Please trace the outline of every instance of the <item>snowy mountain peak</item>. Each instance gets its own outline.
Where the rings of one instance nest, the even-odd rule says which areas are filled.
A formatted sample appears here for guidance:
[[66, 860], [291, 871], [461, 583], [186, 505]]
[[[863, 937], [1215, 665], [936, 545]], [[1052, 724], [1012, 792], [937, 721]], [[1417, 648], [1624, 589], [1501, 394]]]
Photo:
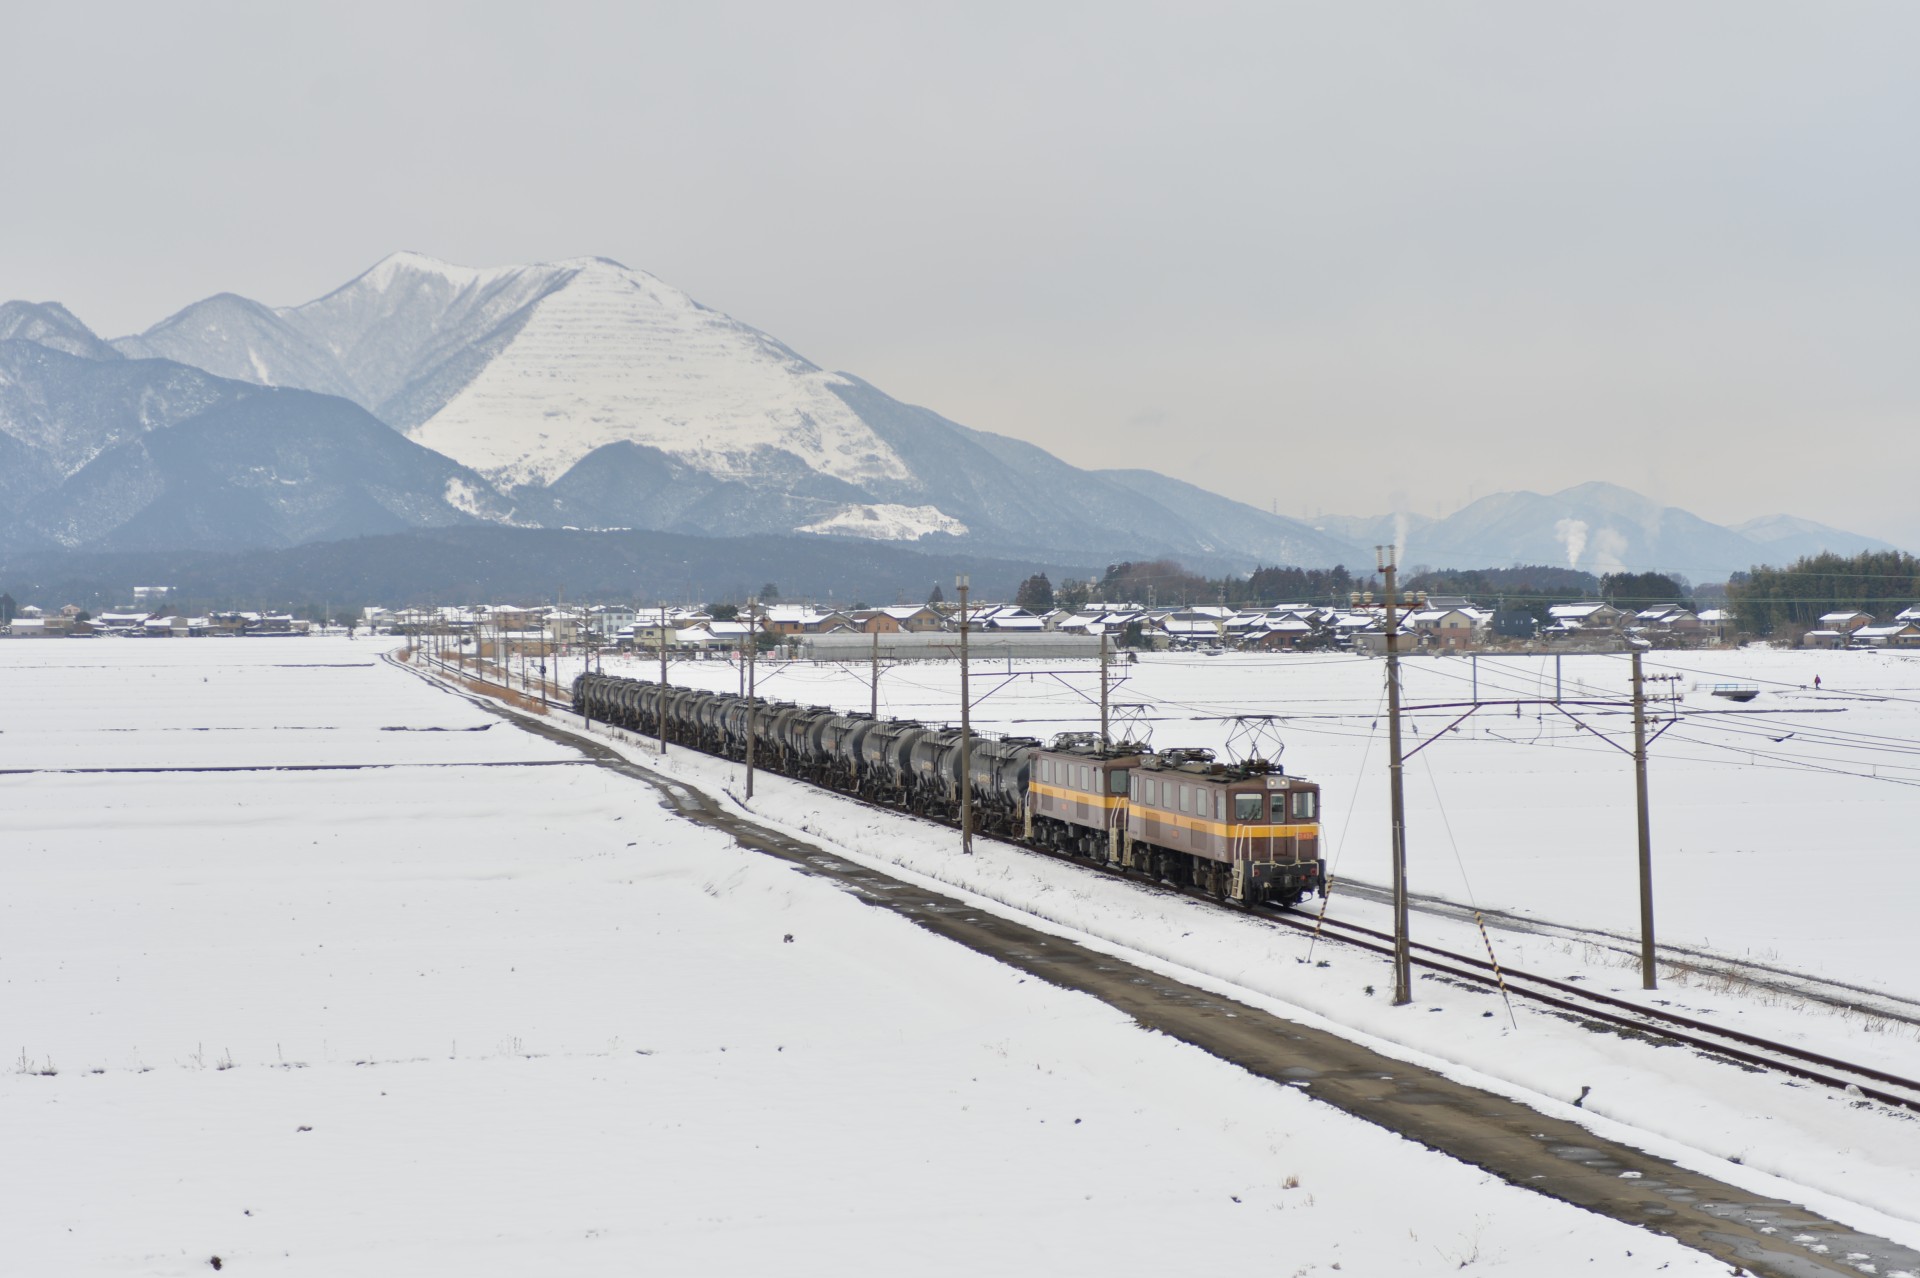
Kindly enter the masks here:
[[0, 340], [24, 340], [55, 350], [89, 359], [119, 359], [121, 354], [101, 339], [86, 325], [58, 302], [32, 303], [22, 301], [10, 301], [0, 305]]
[[322, 298], [296, 307], [284, 308], [286, 312], [299, 313], [321, 306], [330, 298], [345, 293], [386, 292], [398, 289], [402, 291], [439, 287], [457, 291], [514, 275], [534, 268], [519, 266], [480, 268], [451, 263], [417, 251], [403, 250], [388, 255], [338, 289]]
[[518, 316], [514, 333], [458, 391], [409, 433], [418, 441], [509, 485], [549, 484], [598, 448], [623, 441], [657, 449], [713, 476], [745, 480], [798, 462], [813, 472], [851, 483], [909, 479], [907, 466], [833, 390], [846, 381], [818, 368], [761, 332], [710, 309], [653, 276], [601, 259], [589, 259]]

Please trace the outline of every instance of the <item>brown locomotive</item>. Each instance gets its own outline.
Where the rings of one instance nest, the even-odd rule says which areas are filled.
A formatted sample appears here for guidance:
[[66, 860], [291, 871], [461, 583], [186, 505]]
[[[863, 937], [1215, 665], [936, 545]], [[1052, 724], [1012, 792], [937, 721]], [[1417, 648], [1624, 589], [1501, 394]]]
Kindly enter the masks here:
[[1258, 758], [1230, 765], [1215, 762], [1211, 750], [1179, 749], [1157, 754], [1135, 743], [1103, 744], [1092, 733], [1057, 736], [1047, 748], [1033, 751], [1027, 790], [1027, 837], [1035, 843], [1131, 868], [1241, 902], [1293, 905], [1312, 892], [1324, 892], [1324, 866], [1319, 853], [1319, 786]]

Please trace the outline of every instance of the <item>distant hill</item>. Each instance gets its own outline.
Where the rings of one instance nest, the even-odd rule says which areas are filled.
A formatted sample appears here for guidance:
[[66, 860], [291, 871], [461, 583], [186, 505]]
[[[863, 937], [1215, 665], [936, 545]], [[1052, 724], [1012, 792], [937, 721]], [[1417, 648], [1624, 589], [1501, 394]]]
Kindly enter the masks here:
[[98, 608], [124, 599], [133, 583], [172, 585], [181, 606], [262, 606], [296, 602], [377, 603], [575, 599], [684, 600], [740, 599], [772, 581], [787, 598], [809, 597], [834, 604], [921, 602], [936, 584], [951, 598], [955, 573], [968, 573], [982, 598], [1011, 598], [1021, 579], [1044, 570], [1055, 580], [1094, 573], [1088, 565], [933, 555], [871, 541], [806, 536], [711, 538], [656, 532], [587, 532], [471, 524], [236, 554], [204, 552], [29, 552], [0, 555], [0, 590], [20, 599]]
[[[1825, 550], [1844, 553], [1889, 547], [1875, 539], [1784, 516], [1774, 516], [1732, 528], [1713, 524], [1680, 508], [1661, 505], [1630, 490], [1605, 483], [1587, 483], [1549, 495], [1518, 491], [1489, 495], [1440, 520], [1406, 518], [1402, 565], [1436, 568], [1497, 567], [1524, 563], [1557, 564], [1599, 575], [1621, 571], [1677, 573], [1695, 582], [1720, 580], [1761, 563], [1784, 561]], [[1396, 516], [1327, 517], [1316, 521], [1330, 531], [1385, 544], [1397, 540]]]
[[1865, 552], [1889, 552], [1897, 549], [1889, 543], [1858, 534], [1850, 533], [1808, 520], [1777, 513], [1732, 526], [1732, 530], [1758, 546], [1766, 553], [1756, 562], [1784, 567], [1801, 559], [1828, 553], [1847, 556]]

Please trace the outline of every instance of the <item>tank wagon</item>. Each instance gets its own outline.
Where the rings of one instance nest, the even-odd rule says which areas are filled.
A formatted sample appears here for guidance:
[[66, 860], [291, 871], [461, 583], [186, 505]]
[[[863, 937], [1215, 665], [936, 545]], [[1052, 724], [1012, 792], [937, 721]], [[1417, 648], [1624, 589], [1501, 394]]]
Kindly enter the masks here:
[[1131, 869], [1240, 902], [1291, 905], [1326, 886], [1319, 855], [1319, 787], [1261, 759], [1221, 764], [1207, 750], [1175, 749], [1157, 753], [1138, 743], [1103, 743], [1094, 733], [1061, 733], [1044, 746], [1034, 738], [973, 735], [963, 759], [959, 733], [951, 728], [727, 694], [658, 686], [650, 682], [588, 672], [574, 681], [572, 700], [575, 711], [648, 737], [665, 732], [667, 740], [733, 760], [743, 759], [751, 735], [756, 766], [934, 819], [958, 823], [962, 778], [971, 779], [975, 831]]

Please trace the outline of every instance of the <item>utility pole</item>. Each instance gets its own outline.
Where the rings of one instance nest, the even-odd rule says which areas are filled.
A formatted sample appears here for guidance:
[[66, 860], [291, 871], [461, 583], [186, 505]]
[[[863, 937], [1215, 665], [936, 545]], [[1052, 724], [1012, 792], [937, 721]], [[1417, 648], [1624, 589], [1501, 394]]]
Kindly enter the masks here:
[[757, 600], [750, 598], [748, 604], [748, 624], [746, 678], [746, 696], [748, 700], [748, 708], [744, 754], [745, 768], [745, 798], [751, 800], [754, 792], [754, 735], [756, 724], [755, 677], [757, 610]]
[[1647, 767], [1647, 749], [1644, 682], [1641, 651], [1636, 646], [1631, 653], [1631, 670], [1634, 716], [1634, 758], [1636, 790], [1641, 928], [1641, 964], [1644, 990], [1657, 989], [1653, 901], [1651, 871], [1651, 851]]
[[660, 671], [659, 690], [656, 703], [657, 707], [657, 723], [659, 738], [659, 752], [663, 757], [667, 752], [667, 736], [665, 706], [668, 684], [668, 673], [666, 651], [666, 607], [663, 602], [660, 608]]
[[[584, 723], [586, 728], [590, 733], [592, 724], [591, 715], [591, 698], [583, 697], [582, 702]], [[583, 664], [582, 679], [590, 673], [583, 650]]]
[[960, 691], [961, 729], [959, 781], [960, 788], [962, 848], [963, 854], [972, 854], [972, 807], [970, 703], [968, 645], [969, 629], [968, 599], [970, 576], [963, 574], [956, 577], [960, 614]]
[[1400, 694], [1396, 578], [1397, 568], [1391, 547], [1376, 546], [1377, 564], [1384, 574], [1388, 713], [1394, 931], [1394, 1006], [1410, 1004], [1410, 955], [1404, 821], [1403, 764], [1400, 724]]
[[1100, 703], [1100, 743], [1103, 751], [1109, 747], [1110, 741], [1109, 718], [1109, 649], [1105, 625], [1103, 621], [1100, 636]]
[[870, 717], [878, 720], [877, 705], [878, 680], [880, 675], [880, 633], [877, 627], [872, 633], [870, 680]]

